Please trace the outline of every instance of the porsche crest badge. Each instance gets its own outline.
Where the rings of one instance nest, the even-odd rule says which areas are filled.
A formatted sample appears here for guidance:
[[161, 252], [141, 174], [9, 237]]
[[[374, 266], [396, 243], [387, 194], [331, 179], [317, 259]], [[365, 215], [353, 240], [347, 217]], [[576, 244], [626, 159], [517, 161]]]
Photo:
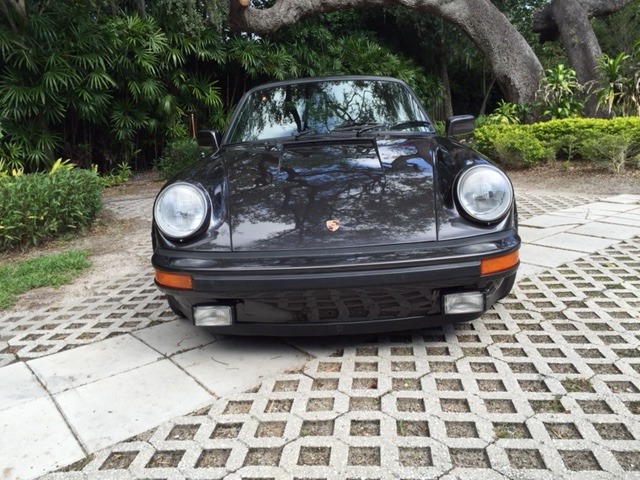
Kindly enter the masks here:
[[335, 219], [331, 219], [326, 221], [325, 224], [328, 231], [333, 232], [337, 231], [340, 227], [340, 221]]

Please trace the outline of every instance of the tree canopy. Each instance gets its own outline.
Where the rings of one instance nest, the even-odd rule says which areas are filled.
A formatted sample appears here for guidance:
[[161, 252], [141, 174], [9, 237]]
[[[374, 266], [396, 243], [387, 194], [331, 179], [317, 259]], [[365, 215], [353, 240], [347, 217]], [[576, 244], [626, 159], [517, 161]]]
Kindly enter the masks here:
[[[640, 34], [640, 0], [331, 0], [256, 0], [244, 6], [239, 0], [92, 0], [0, 0], [0, 162], [33, 170], [45, 167], [58, 157], [70, 158], [77, 164], [108, 170], [121, 163], [143, 168], [150, 166], [168, 141], [189, 136], [194, 126], [224, 128], [229, 113], [243, 92], [259, 82], [292, 77], [352, 73], [392, 75], [407, 81], [439, 119], [456, 112], [477, 114], [495, 106], [500, 99], [523, 104], [535, 100], [545, 69], [564, 62], [576, 71], [580, 83], [587, 83], [605, 68], [609, 68], [611, 106], [620, 98], [619, 77], [632, 77], [630, 61], [619, 52], [631, 53]], [[601, 52], [610, 57], [603, 68]], [[581, 42], [574, 41], [578, 30]]]

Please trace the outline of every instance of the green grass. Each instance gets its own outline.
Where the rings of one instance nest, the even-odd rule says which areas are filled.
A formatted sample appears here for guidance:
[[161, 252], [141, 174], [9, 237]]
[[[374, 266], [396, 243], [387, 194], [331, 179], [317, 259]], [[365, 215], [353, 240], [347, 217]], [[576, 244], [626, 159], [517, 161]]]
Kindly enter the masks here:
[[15, 304], [20, 294], [35, 288], [48, 287], [56, 287], [68, 283], [89, 267], [88, 252], [84, 251], [70, 251], [42, 256], [14, 263], [0, 265], [0, 310], [5, 309]]

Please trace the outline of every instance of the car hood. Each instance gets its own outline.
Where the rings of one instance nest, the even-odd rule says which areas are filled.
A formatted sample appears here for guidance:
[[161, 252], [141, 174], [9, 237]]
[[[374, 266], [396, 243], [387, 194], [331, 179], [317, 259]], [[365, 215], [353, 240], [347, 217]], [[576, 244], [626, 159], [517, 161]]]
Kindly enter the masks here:
[[417, 139], [394, 139], [358, 138], [347, 140], [301, 140], [274, 144], [247, 144], [224, 147], [220, 153], [227, 172], [231, 242], [234, 251], [261, 251], [375, 245], [420, 242], [436, 240], [436, 197], [434, 193], [434, 156], [435, 142], [431, 136]]

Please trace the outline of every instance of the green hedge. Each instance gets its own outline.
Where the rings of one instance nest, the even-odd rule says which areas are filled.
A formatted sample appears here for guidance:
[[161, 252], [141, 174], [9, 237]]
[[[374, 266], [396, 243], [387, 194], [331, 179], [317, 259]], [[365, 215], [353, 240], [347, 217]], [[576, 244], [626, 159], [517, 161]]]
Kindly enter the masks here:
[[202, 159], [205, 153], [211, 152], [211, 148], [205, 148], [198, 146], [195, 140], [189, 139], [185, 139], [172, 142], [166, 147], [163, 156], [157, 162], [155, 166], [159, 173], [161, 178], [165, 180], [172, 178], [176, 174]]
[[[510, 163], [508, 158], [501, 158], [497, 147], [504, 142], [503, 137], [522, 136], [525, 140], [521, 142], [525, 151], [535, 150], [536, 145], [530, 145], [526, 139], [533, 139], [556, 152], [551, 157], [572, 157], [572, 152], [579, 146], [596, 138], [602, 137], [619, 136], [623, 138], [640, 139], [640, 117], [621, 117], [612, 119], [578, 118], [561, 119], [538, 123], [517, 125], [487, 124], [477, 128], [474, 134], [474, 145], [477, 150], [504, 163]], [[541, 156], [526, 163], [533, 163], [549, 157]]]
[[6, 250], [21, 246], [36, 245], [69, 231], [79, 230], [89, 226], [96, 214], [102, 207], [101, 195], [102, 187], [98, 175], [85, 169], [59, 170], [53, 174], [38, 173], [0, 178], [0, 250]]

